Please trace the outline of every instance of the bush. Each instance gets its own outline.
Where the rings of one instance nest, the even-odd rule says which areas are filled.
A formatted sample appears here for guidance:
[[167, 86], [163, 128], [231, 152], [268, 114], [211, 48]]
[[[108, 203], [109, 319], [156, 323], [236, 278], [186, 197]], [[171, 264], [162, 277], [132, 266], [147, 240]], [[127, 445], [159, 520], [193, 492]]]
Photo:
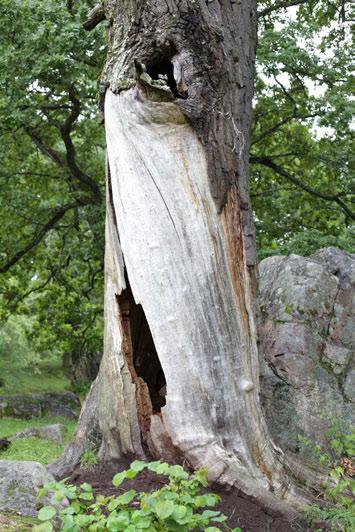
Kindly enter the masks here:
[[302, 444], [309, 448], [318, 459], [321, 464], [331, 466], [330, 477], [333, 481], [327, 485], [325, 491], [326, 498], [331, 502], [330, 506], [323, 508], [313, 505], [306, 508], [305, 516], [309, 523], [314, 523], [317, 521], [326, 521], [332, 531], [351, 532], [355, 529], [355, 506], [354, 502], [355, 488], [355, 481], [351, 478], [354, 474], [355, 438], [355, 432], [353, 427], [348, 434], [342, 433], [335, 424], [332, 429], [325, 436], [326, 445], [313, 444], [308, 440], [304, 438], [300, 438]]
[[[131, 489], [118, 496], [94, 496], [91, 485], [86, 483], [79, 487], [67, 485], [65, 481], [48, 484], [38, 495], [44, 497], [51, 489], [54, 493], [51, 500], [53, 506], [44, 506], [39, 512], [38, 518], [44, 522], [33, 529], [38, 532], [50, 532], [56, 529], [65, 532], [78, 532], [82, 530], [93, 532], [110, 531], [137, 532], [141, 530], [148, 532], [185, 532], [198, 529], [207, 532], [217, 532], [221, 530], [232, 531], [226, 524], [227, 518], [218, 511], [205, 508], [213, 508], [221, 500], [217, 495], [209, 493], [201, 494], [201, 488], [207, 487], [206, 470], [200, 470], [190, 475], [179, 465], [170, 465], [159, 461], [148, 463], [141, 461], [134, 461], [129, 469], [116, 474], [113, 478], [113, 485], [118, 488], [125, 479], [134, 479], [145, 467], [158, 475], [166, 475], [169, 481], [162, 489], [149, 493], [141, 492]], [[62, 503], [67, 498], [68, 504], [58, 509], [58, 504]], [[233, 532], [241, 532], [239, 528], [234, 528]]]

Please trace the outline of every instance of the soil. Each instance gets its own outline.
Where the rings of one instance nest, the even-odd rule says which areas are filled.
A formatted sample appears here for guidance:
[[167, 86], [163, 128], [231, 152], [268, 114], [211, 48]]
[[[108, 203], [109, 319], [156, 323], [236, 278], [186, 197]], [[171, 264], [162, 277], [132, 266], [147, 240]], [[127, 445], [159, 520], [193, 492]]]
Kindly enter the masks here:
[[[219, 495], [222, 500], [216, 508], [228, 517], [228, 524], [231, 528], [240, 527], [243, 532], [305, 532], [310, 530], [304, 524], [294, 521], [290, 522], [280, 515], [269, 513], [254, 502], [242, 496], [238, 490], [212, 485], [210, 491]], [[146, 470], [139, 473], [135, 479], [124, 481], [118, 489], [112, 485], [112, 477], [118, 472], [130, 468], [130, 460], [99, 466], [91, 470], [80, 468], [75, 470], [67, 482], [77, 485], [86, 482], [92, 485], [95, 494], [110, 495], [118, 495], [129, 489], [148, 492], [160, 489], [166, 483], [167, 478]]]

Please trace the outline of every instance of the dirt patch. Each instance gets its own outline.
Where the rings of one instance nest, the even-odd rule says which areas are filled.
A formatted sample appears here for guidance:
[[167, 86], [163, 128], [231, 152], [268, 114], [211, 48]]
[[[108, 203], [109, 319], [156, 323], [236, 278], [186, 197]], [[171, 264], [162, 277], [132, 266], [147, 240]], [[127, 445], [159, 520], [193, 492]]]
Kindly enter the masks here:
[[[255, 503], [242, 496], [237, 490], [233, 489], [228, 490], [223, 487], [214, 485], [209, 489], [214, 493], [218, 494], [222, 500], [217, 509], [228, 517], [228, 523], [230, 527], [240, 527], [243, 532], [289, 532], [293, 531], [304, 532], [310, 530], [301, 523], [288, 521], [279, 515], [268, 513]], [[115, 488], [112, 484], [112, 478], [114, 474], [130, 467], [130, 460], [126, 460], [104, 466], [99, 466], [90, 471], [78, 469], [71, 475], [69, 482], [76, 485], [86, 482], [90, 483], [94, 490], [95, 494], [112, 495], [118, 495], [129, 489], [133, 489], [147, 492], [159, 489], [166, 483], [166, 477], [156, 475], [148, 470], [144, 470], [134, 479], [124, 481], [119, 488]]]

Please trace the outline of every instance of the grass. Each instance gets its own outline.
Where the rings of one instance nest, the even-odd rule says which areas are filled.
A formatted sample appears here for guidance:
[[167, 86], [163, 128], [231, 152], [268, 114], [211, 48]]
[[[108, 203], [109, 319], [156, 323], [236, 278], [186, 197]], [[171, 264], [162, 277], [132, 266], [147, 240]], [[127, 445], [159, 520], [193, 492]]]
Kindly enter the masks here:
[[[64, 444], [57, 444], [48, 440], [37, 438], [25, 438], [14, 441], [6, 451], [0, 451], [0, 459], [13, 460], [24, 460], [37, 461], [45, 465], [58, 458], [72, 438], [75, 429], [76, 423], [65, 418], [56, 418], [44, 417], [27, 420], [8, 418], [0, 418], [0, 438], [10, 437], [17, 432], [33, 427], [38, 427], [59, 422], [64, 424], [67, 428]], [[0, 372], [1, 378], [0, 395], [7, 395], [53, 392], [62, 392], [70, 389], [70, 381], [64, 376], [60, 360], [44, 361], [36, 366], [25, 367], [21, 366], [16, 367], [7, 360], [2, 359], [0, 363]]]
[[66, 446], [72, 438], [76, 425], [75, 421], [69, 421], [64, 418], [56, 418], [44, 417], [27, 420], [8, 418], [0, 418], [0, 438], [8, 437], [27, 428], [34, 427], [38, 427], [55, 423], [63, 423], [67, 428], [67, 432], [65, 436], [63, 444], [58, 444], [48, 440], [40, 438], [25, 438], [14, 441], [7, 450], [0, 452], [0, 460], [18, 460], [37, 461], [45, 465], [51, 462], [60, 456]]
[[25, 367], [21, 366], [15, 367], [13, 362], [10, 364], [8, 360], [0, 360], [0, 395], [10, 395], [34, 393], [55, 392], [61, 392], [70, 390], [70, 382], [64, 374], [60, 360], [44, 361], [34, 366]]
[[38, 524], [38, 519], [31, 517], [26, 517], [14, 515], [0, 514], [0, 528], [1, 532], [25, 532], [29, 531], [33, 529], [33, 525]]

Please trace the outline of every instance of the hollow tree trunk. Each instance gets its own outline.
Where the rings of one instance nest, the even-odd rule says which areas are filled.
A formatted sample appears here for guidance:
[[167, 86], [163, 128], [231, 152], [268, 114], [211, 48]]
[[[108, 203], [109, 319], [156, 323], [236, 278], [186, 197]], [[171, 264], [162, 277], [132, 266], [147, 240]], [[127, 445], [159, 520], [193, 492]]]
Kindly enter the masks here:
[[[255, 253], [247, 174], [256, 34], [256, 10], [254, 0], [151, 0], [133, 1], [106, 0], [105, 15], [109, 23], [109, 53], [103, 76], [108, 162], [106, 243], [105, 332], [104, 354], [97, 382], [97, 416], [102, 436], [99, 454], [104, 461], [127, 455], [144, 458], [151, 456], [174, 461], [185, 460], [194, 467], [206, 466], [211, 480], [233, 485], [267, 505], [276, 507], [282, 499], [295, 509], [300, 504], [292, 483], [285, 471], [283, 454], [271, 441], [259, 404], [259, 368], [253, 302]], [[83, 413], [78, 433], [90, 432]], [[71, 462], [64, 454], [60, 463]]]

